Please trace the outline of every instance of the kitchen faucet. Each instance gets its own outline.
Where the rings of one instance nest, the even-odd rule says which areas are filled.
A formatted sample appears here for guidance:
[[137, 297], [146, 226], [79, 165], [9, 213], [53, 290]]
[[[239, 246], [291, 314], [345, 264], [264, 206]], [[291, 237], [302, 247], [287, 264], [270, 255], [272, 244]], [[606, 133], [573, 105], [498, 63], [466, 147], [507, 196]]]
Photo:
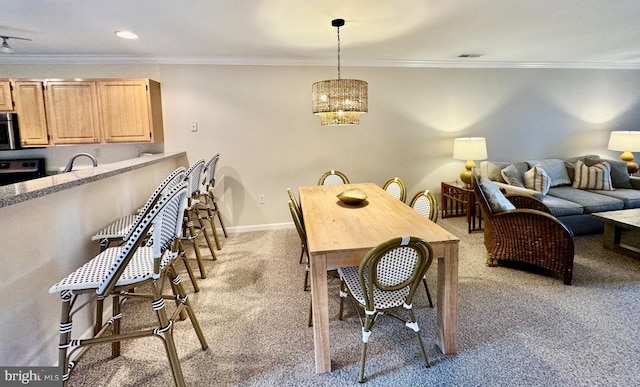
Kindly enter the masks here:
[[95, 157], [92, 154], [88, 153], [78, 153], [71, 157], [71, 158], [67, 164], [63, 172], [69, 172], [72, 170], [75, 159], [81, 156], [83, 156], [87, 157], [91, 159], [93, 164], [93, 167], [97, 167], [97, 161]]

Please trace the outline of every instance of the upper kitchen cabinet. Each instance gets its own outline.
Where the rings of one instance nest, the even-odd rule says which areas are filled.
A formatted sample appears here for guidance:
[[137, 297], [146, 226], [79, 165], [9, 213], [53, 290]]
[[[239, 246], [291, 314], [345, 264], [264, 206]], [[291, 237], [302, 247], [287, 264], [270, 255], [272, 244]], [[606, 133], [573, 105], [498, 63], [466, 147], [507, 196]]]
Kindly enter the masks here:
[[15, 103], [15, 110], [18, 116], [21, 144], [22, 147], [36, 146], [45, 146], [49, 144], [43, 91], [44, 87], [44, 81], [19, 80], [15, 80], [12, 82], [13, 90], [13, 95]]
[[147, 79], [114, 79], [112, 80], [102, 80], [98, 82], [99, 87], [101, 122], [105, 142], [111, 143], [120, 142], [163, 142], [163, 126], [160, 84], [155, 81]]
[[64, 144], [98, 143], [102, 141], [99, 114], [99, 102], [96, 81], [66, 81], [46, 80], [45, 85], [45, 102], [49, 134], [53, 145]]
[[7, 79], [3, 80], [0, 80], [0, 111], [13, 111], [13, 103], [12, 98], [10, 81]]

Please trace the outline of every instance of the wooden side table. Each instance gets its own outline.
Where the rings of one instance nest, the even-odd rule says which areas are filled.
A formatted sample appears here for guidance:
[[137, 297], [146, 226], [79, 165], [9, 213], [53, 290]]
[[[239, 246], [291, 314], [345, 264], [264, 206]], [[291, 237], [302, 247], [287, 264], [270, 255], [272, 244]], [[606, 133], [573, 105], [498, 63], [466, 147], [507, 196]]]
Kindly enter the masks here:
[[441, 182], [441, 188], [442, 218], [462, 216], [466, 216], [467, 220], [469, 233], [480, 231], [482, 230], [482, 221], [481, 212], [476, 203], [474, 189], [467, 188], [460, 182]]

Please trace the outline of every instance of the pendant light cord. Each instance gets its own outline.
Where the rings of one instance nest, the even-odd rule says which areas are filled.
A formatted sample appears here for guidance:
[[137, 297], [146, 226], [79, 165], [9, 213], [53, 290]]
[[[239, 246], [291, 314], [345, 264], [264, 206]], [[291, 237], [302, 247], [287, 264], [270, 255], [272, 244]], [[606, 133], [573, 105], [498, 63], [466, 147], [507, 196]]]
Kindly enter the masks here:
[[337, 30], [337, 45], [338, 51], [337, 49], [338, 71], [338, 80], [341, 79], [340, 62], [340, 28], [338, 25]]

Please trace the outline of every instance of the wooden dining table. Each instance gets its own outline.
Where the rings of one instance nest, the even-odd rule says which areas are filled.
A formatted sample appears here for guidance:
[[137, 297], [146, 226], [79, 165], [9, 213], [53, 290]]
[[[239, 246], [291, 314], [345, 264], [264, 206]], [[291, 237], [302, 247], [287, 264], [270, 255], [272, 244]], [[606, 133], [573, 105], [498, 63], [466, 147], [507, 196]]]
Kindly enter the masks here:
[[[299, 187], [299, 194], [310, 257], [311, 290], [316, 373], [331, 372], [327, 271], [348, 266], [357, 266], [368, 251], [377, 245], [398, 236], [417, 236], [429, 242], [434, 252], [434, 263], [437, 258], [437, 297], [436, 306], [438, 335], [436, 341], [443, 354], [457, 353], [458, 305], [458, 253], [459, 239], [454, 235], [414, 210], [373, 183]], [[349, 189], [358, 189], [368, 197], [364, 202], [352, 205], [346, 204], [339, 200], [337, 194]]]

